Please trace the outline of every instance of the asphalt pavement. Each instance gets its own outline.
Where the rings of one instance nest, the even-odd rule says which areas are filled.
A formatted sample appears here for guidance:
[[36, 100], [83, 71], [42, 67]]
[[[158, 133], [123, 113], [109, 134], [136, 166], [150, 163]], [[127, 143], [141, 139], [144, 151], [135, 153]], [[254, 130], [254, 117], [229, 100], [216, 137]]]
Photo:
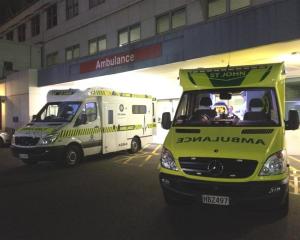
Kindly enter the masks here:
[[106, 240], [139, 239], [171, 240], [184, 239], [235, 239], [239, 240], [250, 239], [277, 239], [300, 240], [300, 196], [296, 190], [295, 175], [298, 182], [298, 167], [295, 163], [299, 156], [292, 156], [291, 163], [293, 169], [290, 184], [290, 209], [288, 217], [280, 218], [267, 212], [250, 209], [210, 207], [203, 208], [195, 204], [171, 207], [167, 206], [164, 201], [158, 180], [158, 174], [159, 154], [161, 146], [152, 144], [135, 155], [122, 152], [102, 157], [91, 157], [77, 167], [68, 169], [60, 167], [52, 163], [44, 162], [31, 167], [25, 166], [18, 160], [12, 157], [8, 148], [0, 149], [0, 240], [54, 240], [101, 239]]

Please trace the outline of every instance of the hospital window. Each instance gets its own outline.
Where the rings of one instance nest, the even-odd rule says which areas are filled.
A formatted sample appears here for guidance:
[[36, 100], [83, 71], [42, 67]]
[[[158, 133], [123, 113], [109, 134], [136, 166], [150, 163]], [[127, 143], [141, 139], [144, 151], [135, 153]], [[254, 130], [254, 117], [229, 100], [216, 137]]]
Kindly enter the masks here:
[[66, 0], [66, 19], [70, 19], [78, 15], [79, 9], [79, 7], [78, 0]]
[[157, 17], [156, 22], [156, 31], [158, 34], [161, 33], [169, 31], [171, 29], [175, 29], [179, 27], [184, 26], [186, 23], [186, 12], [185, 8], [181, 8], [167, 13]]
[[54, 65], [58, 63], [58, 52], [53, 52], [55, 53], [51, 53], [47, 55], [46, 60], [46, 65], [49, 66], [50, 66]]
[[107, 49], [107, 43], [106, 36], [101, 36], [103, 37], [100, 37], [93, 39], [89, 41], [89, 54], [92, 55]]
[[92, 122], [96, 120], [97, 118], [97, 104], [94, 102], [88, 102], [90, 103], [86, 103], [82, 111], [86, 114], [87, 118], [87, 122]]
[[132, 105], [132, 114], [146, 114], [147, 109], [146, 106], [147, 105]]
[[118, 42], [120, 47], [128, 44], [134, 42], [139, 41], [141, 38], [141, 31], [140, 26], [141, 25], [137, 24], [125, 28], [119, 31], [118, 36]]
[[211, 17], [224, 14], [228, 12], [238, 10], [247, 7], [251, 5], [251, 0], [209, 0], [208, 11], [208, 16]]
[[31, 31], [32, 37], [39, 35], [40, 31], [40, 15], [38, 15], [34, 16], [31, 20]]
[[6, 35], [6, 39], [9, 40], [13, 41], [14, 36], [14, 32], [12, 31], [8, 32]]
[[80, 47], [79, 45], [75, 45], [66, 49], [65, 58], [66, 56], [66, 61], [69, 61], [74, 59], [79, 58], [80, 54]]
[[105, 0], [89, 0], [89, 7], [90, 9], [99, 5], [105, 2]]
[[24, 42], [26, 39], [26, 24], [23, 24], [19, 26], [18, 29], [18, 38], [19, 42]]
[[47, 29], [49, 29], [57, 25], [57, 4], [54, 4], [49, 7], [48, 7], [46, 11], [47, 15]]

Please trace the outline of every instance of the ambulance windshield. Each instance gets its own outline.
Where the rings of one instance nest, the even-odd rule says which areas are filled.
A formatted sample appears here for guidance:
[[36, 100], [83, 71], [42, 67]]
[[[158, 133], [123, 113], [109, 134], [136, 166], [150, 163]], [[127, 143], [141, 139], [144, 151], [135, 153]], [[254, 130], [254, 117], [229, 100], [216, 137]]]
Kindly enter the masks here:
[[37, 115], [33, 121], [36, 122], [68, 122], [72, 121], [73, 118], [77, 112], [81, 104], [81, 102], [50, 102], [52, 103], [47, 103]]
[[272, 88], [250, 88], [246, 89], [225, 89], [185, 92], [182, 97], [175, 116], [174, 121], [174, 126], [279, 126], [280, 124], [278, 107], [275, 92]]

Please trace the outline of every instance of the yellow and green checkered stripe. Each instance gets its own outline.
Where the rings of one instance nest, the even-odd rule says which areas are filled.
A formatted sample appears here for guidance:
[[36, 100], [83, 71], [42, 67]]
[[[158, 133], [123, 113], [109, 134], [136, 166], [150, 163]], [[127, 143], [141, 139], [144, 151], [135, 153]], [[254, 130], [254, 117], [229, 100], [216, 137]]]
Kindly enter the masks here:
[[41, 132], [45, 132], [49, 134], [50, 134], [56, 130], [53, 128], [45, 128], [39, 127], [41, 128], [35, 127], [25, 127], [20, 129], [19, 129], [16, 131], [23, 132], [34, 131]]
[[[126, 131], [139, 130], [143, 128], [143, 126], [141, 125], [125, 125], [127, 126], [110, 127], [94, 128], [74, 129], [69, 129], [61, 130], [59, 134], [60, 139], [61, 138], [65, 138], [83, 136], [90, 135], [100, 133], [108, 133], [122, 131]], [[153, 123], [147, 125], [147, 128], [155, 128], [157, 124]]]

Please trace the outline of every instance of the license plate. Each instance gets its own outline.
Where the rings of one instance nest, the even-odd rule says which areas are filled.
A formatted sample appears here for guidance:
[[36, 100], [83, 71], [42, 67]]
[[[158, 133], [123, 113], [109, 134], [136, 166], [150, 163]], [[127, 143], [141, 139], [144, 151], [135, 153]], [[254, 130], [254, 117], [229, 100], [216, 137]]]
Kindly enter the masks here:
[[19, 154], [19, 158], [24, 159], [28, 159], [29, 157], [29, 155], [27, 154]]
[[230, 203], [229, 199], [230, 200], [228, 196], [224, 196], [208, 195], [202, 195], [202, 203], [205, 204], [219, 205], [223, 205], [228, 206]]

